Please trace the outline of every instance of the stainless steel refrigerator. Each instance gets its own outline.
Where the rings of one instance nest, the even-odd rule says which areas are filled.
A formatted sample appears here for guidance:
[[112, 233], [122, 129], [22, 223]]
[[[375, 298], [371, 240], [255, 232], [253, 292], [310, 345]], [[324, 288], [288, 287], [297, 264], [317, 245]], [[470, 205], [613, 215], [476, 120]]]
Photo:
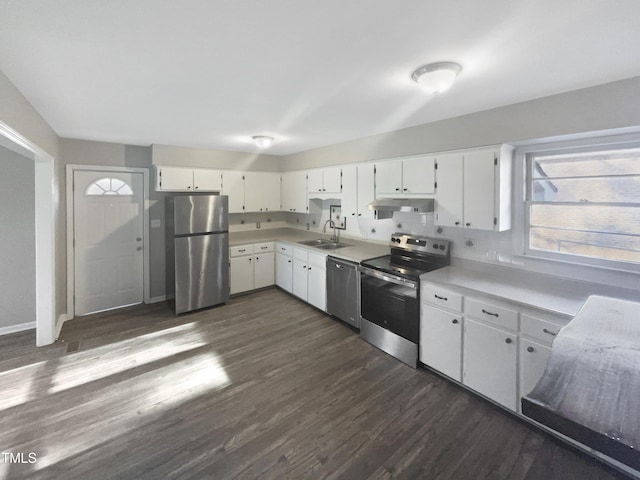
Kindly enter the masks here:
[[228, 300], [230, 291], [229, 268], [228, 197], [219, 195], [175, 195], [167, 198], [165, 207], [166, 219], [166, 287], [167, 299], [172, 305], [176, 314], [224, 303]]

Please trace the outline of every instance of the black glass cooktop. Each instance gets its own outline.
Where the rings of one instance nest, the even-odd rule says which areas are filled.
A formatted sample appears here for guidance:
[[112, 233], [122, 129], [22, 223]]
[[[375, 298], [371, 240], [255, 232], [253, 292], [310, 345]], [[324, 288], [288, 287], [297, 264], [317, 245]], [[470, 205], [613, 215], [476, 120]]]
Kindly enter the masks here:
[[408, 279], [416, 281], [419, 280], [420, 275], [441, 267], [442, 265], [438, 264], [434, 264], [431, 266], [422, 263], [420, 268], [416, 268], [406, 263], [400, 263], [390, 255], [387, 255], [362, 261], [361, 265], [383, 272], [393, 274]]

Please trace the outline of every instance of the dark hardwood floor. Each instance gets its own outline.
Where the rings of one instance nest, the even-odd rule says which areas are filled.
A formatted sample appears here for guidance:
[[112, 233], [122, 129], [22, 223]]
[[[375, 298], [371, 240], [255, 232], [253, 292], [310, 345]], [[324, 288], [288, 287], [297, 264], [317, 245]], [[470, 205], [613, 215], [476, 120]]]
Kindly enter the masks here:
[[[625, 477], [584, 454], [575, 451], [477, 397], [424, 369], [414, 370], [364, 342], [352, 330], [280, 290], [270, 289], [232, 299], [228, 305], [175, 317], [165, 304], [134, 307], [67, 321], [56, 345], [37, 349], [33, 331], [0, 337], [0, 450], [25, 454], [26, 463], [6, 463], [0, 457], [0, 479], [252, 479], [304, 479], [327, 478], [354, 479], [589, 479], [608, 480]], [[30, 452], [36, 453], [36, 463], [27, 463]]]

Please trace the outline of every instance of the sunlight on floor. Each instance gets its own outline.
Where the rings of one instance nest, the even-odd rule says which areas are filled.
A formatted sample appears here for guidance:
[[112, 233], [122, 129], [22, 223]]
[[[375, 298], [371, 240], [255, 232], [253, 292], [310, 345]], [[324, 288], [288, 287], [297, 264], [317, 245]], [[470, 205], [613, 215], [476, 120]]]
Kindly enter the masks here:
[[51, 383], [49, 393], [54, 393], [78, 386], [93, 381], [190, 350], [197, 348], [205, 344], [198, 332], [194, 330], [194, 323], [190, 323], [114, 343], [69, 355], [62, 358]]
[[0, 480], [5, 480], [8, 478], [10, 469], [10, 464], [0, 461]]
[[[136, 377], [125, 380], [117, 391], [110, 393], [108, 386], [83, 397], [83, 416], [91, 415], [94, 420], [91, 425], [80, 430], [69, 430], [62, 436], [54, 432], [46, 438], [41, 438], [44, 447], [34, 467], [39, 470], [47, 467], [88, 450], [98, 445], [158, 420], [170, 409], [203, 394], [223, 388], [231, 383], [217, 354], [208, 352], [196, 355]], [[57, 413], [68, 418], [73, 423], [73, 407]], [[117, 411], [118, 415], [110, 414]]]
[[33, 392], [32, 386], [35, 375], [39, 370], [44, 369], [47, 362], [42, 361], [0, 373], [0, 387], [2, 394], [2, 401], [0, 404], [0, 411], [22, 404], [32, 399], [36, 398], [36, 392]]

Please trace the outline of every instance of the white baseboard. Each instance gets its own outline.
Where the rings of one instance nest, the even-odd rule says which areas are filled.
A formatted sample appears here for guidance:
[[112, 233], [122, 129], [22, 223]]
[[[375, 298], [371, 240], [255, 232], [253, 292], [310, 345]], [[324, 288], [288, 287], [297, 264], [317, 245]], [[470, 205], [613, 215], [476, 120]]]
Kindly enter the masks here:
[[36, 328], [36, 322], [28, 322], [24, 323], [5, 327], [0, 327], [0, 335], [5, 335], [18, 332], [34, 329]]
[[166, 301], [166, 296], [164, 295], [160, 296], [158, 296], [156, 297], [150, 298], [148, 303], [150, 304], [164, 302], [162, 301]]
[[56, 328], [55, 339], [57, 340], [60, 334], [63, 325], [65, 321], [69, 320], [68, 319], [66, 314], [61, 314], [58, 318], [57, 322], [56, 323]]

